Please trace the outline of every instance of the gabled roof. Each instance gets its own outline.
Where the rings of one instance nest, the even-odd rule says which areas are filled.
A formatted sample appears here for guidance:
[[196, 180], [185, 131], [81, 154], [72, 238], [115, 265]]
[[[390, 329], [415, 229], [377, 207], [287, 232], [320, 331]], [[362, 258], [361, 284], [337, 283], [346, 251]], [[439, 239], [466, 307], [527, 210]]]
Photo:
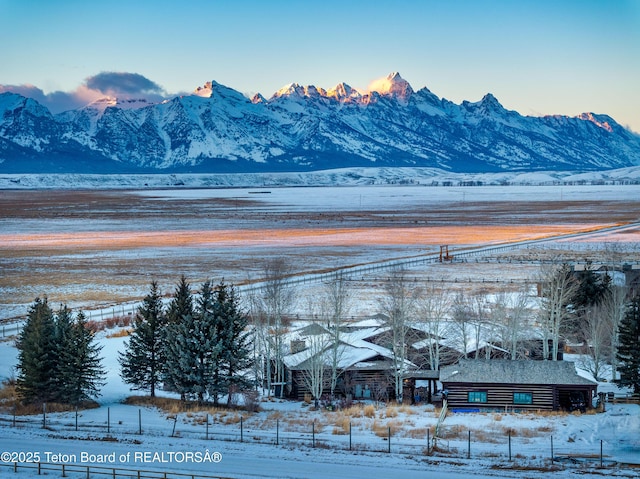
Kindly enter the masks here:
[[496, 384], [527, 384], [588, 385], [593, 386], [597, 384], [577, 374], [574, 363], [563, 361], [506, 360], [497, 360], [462, 360], [457, 364], [443, 367], [440, 374], [441, 382], [446, 383], [473, 383]]
[[[355, 368], [366, 369], [371, 367], [384, 365], [384, 369], [388, 369], [393, 360], [393, 350], [366, 340], [389, 329], [384, 327], [370, 326], [341, 333], [339, 337], [338, 362], [337, 366], [341, 369]], [[333, 337], [330, 331], [317, 323], [313, 328], [309, 327], [301, 328], [291, 333], [290, 337], [302, 340], [319, 341], [314, 347], [309, 347], [296, 353], [286, 355], [283, 359], [284, 364], [291, 370], [305, 370], [311, 358], [318, 355], [322, 355], [322, 361], [327, 365], [331, 364], [331, 352]], [[416, 368], [414, 364], [405, 358], [405, 367], [410, 368]], [[312, 335], [316, 339], [311, 339]]]

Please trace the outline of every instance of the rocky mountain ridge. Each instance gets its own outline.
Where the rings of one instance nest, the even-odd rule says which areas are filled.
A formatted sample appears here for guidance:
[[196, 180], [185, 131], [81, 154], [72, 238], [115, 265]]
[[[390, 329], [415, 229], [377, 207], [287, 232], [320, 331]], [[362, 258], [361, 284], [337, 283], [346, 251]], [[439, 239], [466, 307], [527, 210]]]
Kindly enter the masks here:
[[193, 93], [154, 104], [142, 100], [105, 98], [79, 109], [53, 115], [36, 101], [11, 93], [0, 94], [0, 172], [11, 173], [64, 172], [95, 173], [171, 172], [221, 172], [306, 171], [351, 167], [427, 167], [459, 172], [602, 170], [640, 165], [640, 136], [622, 127], [607, 115], [585, 113], [576, 117], [560, 116], [530, 117], [505, 109], [490, 92], [477, 102], [464, 101], [459, 104], [440, 98], [425, 87], [416, 91], [397, 73], [392, 73], [365, 94], [342, 82], [330, 90], [291, 83], [267, 99], [259, 94], [250, 99], [239, 92], [214, 81], [208, 82]]

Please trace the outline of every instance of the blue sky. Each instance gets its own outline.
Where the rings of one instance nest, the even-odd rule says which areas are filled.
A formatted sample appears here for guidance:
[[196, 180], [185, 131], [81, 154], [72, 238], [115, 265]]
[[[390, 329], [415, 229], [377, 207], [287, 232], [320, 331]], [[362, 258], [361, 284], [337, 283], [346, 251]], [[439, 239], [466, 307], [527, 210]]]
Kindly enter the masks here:
[[[396, 70], [416, 89], [426, 86], [435, 94], [456, 102], [478, 100], [489, 91], [506, 107], [527, 115], [556, 114], [574, 115], [589, 111], [609, 114], [620, 123], [640, 133], [640, 0], [466, 0], [362, 1], [212, 0], [208, 1], [86, 0], [0, 0], [0, 91], [11, 89], [30, 92], [50, 106], [86, 100], [99, 89], [102, 93], [119, 89], [118, 76], [99, 76], [100, 72], [136, 73], [130, 80], [130, 91], [138, 85], [151, 95], [167, 96], [190, 91], [212, 79], [247, 94], [259, 92], [268, 97], [290, 82], [329, 88], [342, 81], [364, 90], [371, 82]], [[114, 80], [113, 89], [108, 89], [108, 80]]]

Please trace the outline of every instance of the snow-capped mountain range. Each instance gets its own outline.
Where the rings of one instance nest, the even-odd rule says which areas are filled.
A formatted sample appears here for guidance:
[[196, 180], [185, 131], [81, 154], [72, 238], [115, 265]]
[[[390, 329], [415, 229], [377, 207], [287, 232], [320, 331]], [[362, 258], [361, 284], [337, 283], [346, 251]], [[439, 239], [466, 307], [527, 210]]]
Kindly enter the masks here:
[[37, 101], [12, 93], [0, 93], [0, 173], [74, 172], [80, 173], [305, 171], [351, 167], [431, 167], [453, 172], [473, 172], [579, 170], [600, 170], [640, 165], [640, 136], [624, 128], [607, 115], [585, 113], [576, 117], [560, 116], [530, 117], [505, 109], [493, 95], [487, 94], [480, 101], [457, 104], [437, 96], [425, 87], [417, 91], [397, 73], [392, 73], [366, 94], [342, 83], [329, 90], [293, 83], [281, 89], [268, 99], [259, 94], [250, 99], [239, 92], [214, 81], [208, 82], [191, 94], [154, 104], [142, 100], [105, 98], [78, 109], [54, 115]]

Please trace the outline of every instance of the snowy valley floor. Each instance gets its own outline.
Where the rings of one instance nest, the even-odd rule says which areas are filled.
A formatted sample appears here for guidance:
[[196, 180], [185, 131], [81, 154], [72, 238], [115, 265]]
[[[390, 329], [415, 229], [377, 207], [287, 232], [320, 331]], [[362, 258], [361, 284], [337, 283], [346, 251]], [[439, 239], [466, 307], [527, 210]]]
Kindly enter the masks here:
[[[364, 404], [345, 411], [315, 411], [303, 402], [280, 400], [263, 400], [260, 412], [212, 410], [174, 414], [153, 407], [122, 404], [124, 398], [133, 394], [117, 375], [116, 358], [123, 345], [123, 338], [110, 338], [103, 332], [98, 335], [110, 373], [99, 408], [79, 411], [77, 431], [75, 412], [46, 414], [47, 428], [43, 429], [43, 414], [15, 418], [6, 409], [0, 417], [0, 453], [37, 453], [42, 461], [138, 470], [205, 474], [233, 478], [342, 478], [425, 477], [458, 479], [472, 474], [478, 477], [548, 477], [553, 470], [553, 477], [594, 476], [639, 477], [638, 470], [624, 464], [640, 462], [640, 405], [607, 405], [607, 412], [594, 414], [449, 413], [443, 425], [437, 451], [427, 454], [427, 429], [432, 434], [439, 414], [429, 405], [408, 406]], [[17, 352], [10, 340], [0, 343], [0, 376], [9, 377]], [[24, 470], [15, 476], [6, 476], [12, 469], [7, 466], [0, 477], [37, 478], [37, 471]], [[601, 390], [614, 390], [615, 386], [602, 382]], [[68, 473], [68, 477], [86, 477], [86, 473]], [[604, 468], [600, 468], [600, 448], [602, 444]], [[555, 462], [550, 464], [552, 439]], [[188, 459], [189, 452], [203, 460]], [[49, 476], [60, 476], [59, 472], [47, 471]], [[511, 437], [511, 462], [509, 458], [509, 433]]]
[[[319, 270], [418, 254], [448, 244], [458, 247], [501, 243], [559, 233], [571, 233], [609, 225], [633, 223], [640, 221], [640, 190], [639, 186], [487, 187], [364, 186], [337, 188], [281, 188], [120, 191], [0, 191], [0, 320], [22, 315], [37, 295], [48, 295], [52, 304], [62, 301], [94, 311], [101, 317], [120, 310], [120, 302], [137, 300], [147, 292], [150, 279], [158, 279], [166, 292], [171, 290], [182, 273], [194, 284], [211, 277], [238, 283], [257, 276], [263, 259], [285, 256], [298, 271]], [[19, 418], [15, 428], [10, 410], [0, 415], [0, 452], [58, 453], [81, 464], [82, 453], [116, 458], [113, 467], [199, 473], [234, 478], [413, 478], [514, 477], [529, 478], [591, 476], [640, 477], [638, 469], [614, 467], [613, 463], [640, 463], [640, 405], [607, 405], [607, 413], [582, 415], [450, 414], [444, 422], [444, 436], [436, 455], [426, 455], [427, 435], [437, 422], [437, 412], [427, 406], [374, 408], [374, 414], [354, 411], [345, 419], [339, 412], [313, 411], [299, 402], [264, 401], [262, 412], [242, 417], [242, 440], [238, 413], [180, 414], [176, 420], [154, 408], [121, 404], [132, 392], [122, 383], [116, 357], [125, 339], [98, 334], [109, 375], [97, 409], [81, 411], [75, 431], [75, 413], [54, 413], [47, 415], [47, 429], [42, 429], [42, 416]], [[439, 263], [411, 270], [418, 280], [450, 285], [452, 290], [473, 288], [499, 289], [531, 280], [538, 268], [536, 260], [560, 255], [581, 260], [608, 255], [607, 260], [637, 262], [640, 258], [640, 229], [635, 227], [623, 232], [573, 240], [568, 239], [472, 262]], [[381, 281], [373, 274], [359, 279], [355, 317], [374, 314]], [[220, 452], [220, 462], [136, 461], [136, 453], [207, 452]], [[10, 338], [0, 342], [0, 378], [13, 376], [17, 352]], [[39, 478], [34, 471], [13, 472], [3, 466], [0, 477]], [[559, 459], [569, 454], [583, 457], [576, 463]], [[551, 437], [557, 460], [551, 473]], [[508, 433], [512, 436], [512, 462], [508, 457]], [[610, 383], [601, 383], [599, 391], [616, 390]], [[85, 479], [86, 473], [68, 473], [68, 477]], [[598, 468], [601, 443], [605, 468]], [[349, 452], [348, 423], [352, 429], [352, 448]]]

